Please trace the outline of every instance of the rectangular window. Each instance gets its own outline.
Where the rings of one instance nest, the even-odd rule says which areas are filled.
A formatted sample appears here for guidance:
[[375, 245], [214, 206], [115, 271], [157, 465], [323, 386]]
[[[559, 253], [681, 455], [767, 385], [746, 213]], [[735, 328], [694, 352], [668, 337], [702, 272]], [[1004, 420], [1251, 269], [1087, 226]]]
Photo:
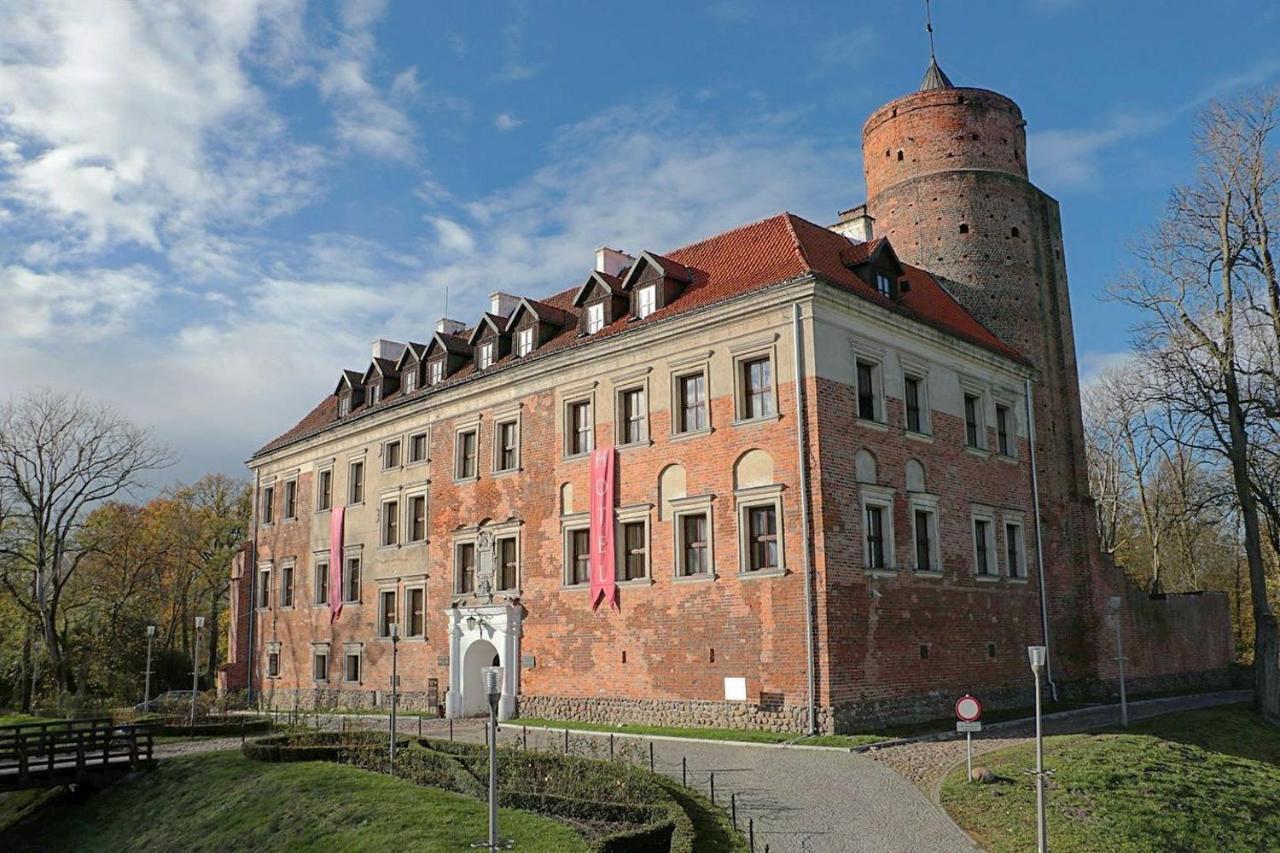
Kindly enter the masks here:
[[915, 564], [916, 571], [936, 571], [940, 568], [934, 564], [933, 513], [927, 510], [917, 509], [914, 514]]
[[505, 537], [496, 540], [495, 546], [497, 561], [497, 589], [504, 591], [513, 591], [519, 588], [518, 565], [518, 554], [517, 539], [513, 537]]
[[332, 504], [333, 473], [332, 469], [325, 469], [318, 472], [317, 477], [317, 510], [324, 511], [331, 509]]
[[425, 637], [425, 588], [418, 587], [406, 590], [406, 637]]
[[706, 429], [708, 425], [706, 379], [704, 372], [681, 377], [677, 381], [679, 404], [677, 426], [680, 433], [692, 432]]
[[568, 447], [569, 455], [575, 455], [590, 452], [593, 446], [594, 425], [592, 420], [591, 405], [589, 401], [571, 403], [568, 407], [569, 424]]
[[267, 671], [268, 678], [278, 678], [280, 675], [280, 652], [273, 650], [268, 652]]
[[749, 556], [748, 570], [755, 571], [777, 569], [779, 565], [776, 505], [769, 505], [749, 507], [747, 511]]
[[643, 388], [632, 388], [620, 392], [620, 444], [627, 445], [643, 442], [647, 439], [647, 408], [645, 402], [645, 392]]
[[637, 317], [643, 319], [656, 311], [656, 285], [649, 285], [640, 289], [637, 293]]
[[566, 583], [570, 585], [587, 584], [590, 578], [590, 536], [589, 529], [584, 528], [569, 531], [569, 564], [566, 570]]
[[444, 358], [439, 358], [428, 363], [428, 381], [430, 385], [435, 385], [440, 383], [444, 377]]
[[425, 495], [413, 495], [408, 500], [408, 530], [410, 542], [421, 542], [427, 539], [426, 517], [426, 510], [427, 500]]
[[289, 520], [297, 518], [297, 480], [290, 480], [285, 483], [284, 490], [284, 499], [283, 503], [284, 519]]
[[455, 588], [458, 593], [466, 594], [475, 593], [475, 563], [476, 555], [474, 543], [459, 543], [456, 548], [455, 567]]
[[508, 471], [515, 470], [518, 466], [518, 435], [517, 422], [513, 420], [498, 423], [496, 427], [497, 463], [497, 471]]
[[460, 431], [457, 436], [455, 467], [455, 479], [462, 480], [477, 477], [477, 430]]
[[887, 297], [891, 295], [891, 279], [882, 273], [876, 273], [875, 280], [875, 285], [877, 292]]
[[344, 417], [350, 414], [351, 408], [351, 394], [348, 392], [339, 396], [338, 409], [338, 413], [339, 417]]
[[281, 607], [292, 607], [294, 602], [294, 565], [289, 563], [283, 563], [280, 569], [280, 597], [279, 601]]
[[359, 556], [346, 558], [342, 595], [344, 603], [359, 603], [360, 599], [361, 579], [361, 560]]
[[869, 361], [857, 360], [856, 365], [857, 387], [857, 413], [859, 418], [865, 420], [876, 420], [875, 365]]
[[261, 523], [268, 525], [274, 523], [274, 500], [275, 490], [273, 485], [262, 488], [260, 513], [261, 517]]
[[743, 390], [743, 419], [770, 417], [776, 413], [773, 393], [771, 360], [766, 357], [748, 360], [741, 363]]
[[259, 571], [258, 579], [257, 602], [258, 608], [265, 609], [269, 608], [271, 603], [270, 595], [271, 589], [270, 568], [264, 568]]
[[1005, 528], [1007, 552], [1006, 556], [1009, 578], [1026, 578], [1026, 569], [1024, 563], [1024, 551], [1022, 539], [1022, 529], [1020, 524], [1012, 523], [1006, 523]]
[[598, 303], [587, 307], [587, 334], [593, 334], [601, 330], [604, 326], [604, 307], [603, 303]]
[[313, 589], [314, 593], [313, 603], [317, 605], [325, 605], [329, 603], [329, 578], [330, 564], [327, 559], [315, 560]]
[[367, 387], [366, 394], [369, 405], [373, 405], [379, 402], [381, 397], [381, 384], [376, 381]]
[[408, 460], [410, 464], [419, 463], [427, 461], [428, 455], [428, 434], [424, 432], [412, 435], [409, 439], [409, 458]]
[[994, 574], [991, 558], [990, 547], [990, 531], [991, 525], [990, 521], [982, 519], [975, 519], [973, 523], [974, 529], [975, 563], [976, 561], [975, 571], [980, 576], [990, 576]]
[[382, 502], [381, 509], [381, 545], [386, 546], [397, 545], [399, 541], [399, 503], [396, 499]]
[[1010, 411], [1008, 407], [1000, 405], [996, 405], [996, 422], [998, 445], [998, 450], [1000, 454], [1007, 456], [1012, 456], [1010, 441], [1009, 429], [1010, 425]]
[[344, 675], [344, 681], [351, 683], [358, 683], [361, 679], [361, 655], [357, 652], [348, 652], [345, 654]]
[[884, 520], [884, 507], [869, 504], [865, 509], [867, 567], [873, 569], [882, 569], [887, 567], [886, 556]]
[[643, 521], [623, 523], [622, 528], [623, 562], [621, 580], [635, 580], [647, 577], [647, 523]]
[[329, 656], [327, 651], [317, 650], [313, 650], [313, 680], [322, 682], [328, 680], [328, 662]]
[[493, 364], [493, 343], [487, 342], [480, 345], [478, 349], [477, 363], [480, 370], [486, 369]]
[[402, 389], [405, 394], [411, 393], [416, 389], [417, 379], [417, 365], [404, 371], [402, 375]]
[[921, 406], [922, 399], [921, 390], [922, 381], [919, 377], [907, 376], [904, 381], [904, 398], [906, 422], [906, 429], [911, 432], [918, 433], [924, 433]]
[[390, 637], [392, 633], [392, 625], [396, 623], [396, 591], [392, 590], [382, 590], [379, 594], [379, 636], [385, 638]]
[[516, 341], [516, 355], [522, 357], [527, 355], [533, 350], [535, 327], [528, 327], [518, 331]]
[[980, 420], [980, 399], [977, 395], [964, 394], [964, 406], [966, 430], [966, 444], [970, 447], [977, 448], [981, 447], [980, 440], [981, 431]]
[[398, 439], [384, 444], [383, 449], [383, 470], [401, 467], [401, 443]]
[[691, 513], [679, 517], [679, 531], [680, 537], [679, 548], [683, 559], [680, 567], [684, 576], [704, 575], [709, 570], [708, 547], [708, 521], [706, 513]]
[[359, 504], [363, 503], [364, 495], [364, 465], [363, 461], [357, 461], [350, 463], [349, 472], [348, 504]]

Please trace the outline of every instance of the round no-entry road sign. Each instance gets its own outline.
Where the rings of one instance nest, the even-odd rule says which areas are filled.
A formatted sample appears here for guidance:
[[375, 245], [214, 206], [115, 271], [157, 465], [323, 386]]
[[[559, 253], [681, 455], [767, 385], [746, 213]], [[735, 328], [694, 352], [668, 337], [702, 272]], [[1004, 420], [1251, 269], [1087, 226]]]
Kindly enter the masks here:
[[967, 694], [956, 701], [955, 708], [956, 718], [963, 722], [973, 722], [980, 719], [982, 712], [982, 703], [975, 697]]

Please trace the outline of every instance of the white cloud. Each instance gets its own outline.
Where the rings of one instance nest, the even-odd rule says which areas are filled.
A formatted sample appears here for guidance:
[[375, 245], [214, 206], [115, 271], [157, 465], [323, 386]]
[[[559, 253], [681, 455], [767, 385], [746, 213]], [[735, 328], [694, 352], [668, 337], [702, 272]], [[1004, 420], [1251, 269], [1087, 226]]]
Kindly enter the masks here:
[[1107, 370], [1132, 362], [1135, 357], [1135, 353], [1129, 350], [1119, 351], [1098, 351], [1092, 350], [1083, 352], [1079, 358], [1079, 377], [1082, 387], [1088, 387], [1095, 383]]
[[503, 82], [514, 82], [530, 79], [542, 69], [539, 64], [529, 62], [524, 56], [525, 36], [530, 15], [530, 7], [527, 0], [511, 0], [508, 4], [510, 19], [501, 29], [501, 41], [503, 60], [496, 72], [496, 80]]
[[87, 269], [74, 274], [42, 274], [18, 264], [0, 268], [0, 299], [5, 309], [0, 315], [0, 337], [56, 348], [69, 341], [78, 344], [100, 341], [127, 330], [136, 322], [140, 310], [152, 301], [157, 289], [153, 274], [147, 269], [136, 267], [124, 269]]
[[523, 124], [523, 121], [515, 117], [512, 113], [503, 111], [494, 118], [494, 125], [497, 130], [505, 132], [513, 130]]

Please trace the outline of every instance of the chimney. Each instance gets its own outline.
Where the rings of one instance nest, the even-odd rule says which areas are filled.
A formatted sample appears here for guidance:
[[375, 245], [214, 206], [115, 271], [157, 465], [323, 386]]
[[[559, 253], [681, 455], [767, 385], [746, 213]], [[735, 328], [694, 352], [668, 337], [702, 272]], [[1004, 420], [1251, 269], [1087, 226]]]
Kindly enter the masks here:
[[502, 292], [496, 291], [490, 294], [490, 313], [500, 316], [507, 317], [514, 311], [520, 300], [520, 297]]
[[372, 357], [376, 359], [380, 358], [395, 361], [402, 355], [405, 349], [405, 344], [379, 338], [374, 340], [371, 345]]
[[868, 213], [866, 205], [862, 204], [854, 208], [842, 211], [838, 222], [830, 227], [829, 229], [846, 237], [855, 242], [868, 242], [874, 238], [874, 217]]
[[618, 250], [606, 247], [600, 247], [596, 252], [595, 271], [604, 273], [611, 276], [616, 276], [624, 269], [632, 265], [635, 259], [631, 256]]
[[456, 335], [461, 332], [466, 328], [465, 324], [457, 320], [446, 318], [442, 318], [437, 321], [435, 329], [437, 333]]

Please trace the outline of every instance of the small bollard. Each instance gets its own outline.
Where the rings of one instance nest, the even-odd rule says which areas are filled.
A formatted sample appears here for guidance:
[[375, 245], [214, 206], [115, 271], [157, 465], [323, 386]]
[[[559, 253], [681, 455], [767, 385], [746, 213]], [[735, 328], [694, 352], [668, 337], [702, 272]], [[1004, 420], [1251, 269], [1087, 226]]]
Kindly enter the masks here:
[[715, 805], [716, 801], [715, 796], [715, 782], [714, 771], [710, 775], [710, 797], [712, 805]]
[[449, 740], [452, 742], [454, 739], [454, 732], [453, 721], [450, 717], [449, 724]]
[[610, 748], [610, 761], [614, 760], [615, 755], [614, 746], [614, 736], [611, 732], [609, 744]]
[[568, 755], [569, 751], [569, 730], [566, 728], [564, 731], [564, 754]]
[[240, 728], [240, 732], [242, 747], [245, 742], [245, 722], [241, 719]]
[[529, 750], [528, 749], [527, 734], [527, 726], [522, 726], [522, 746], [525, 751]]
[[422, 718], [419, 714], [418, 721], [418, 737], [421, 738], [422, 736]]
[[730, 809], [731, 813], [731, 823], [735, 831], [738, 827], [736, 820], [736, 793], [731, 793]]
[[345, 716], [342, 718], [341, 729], [343, 734], [345, 734], [347, 730], [347, 719]]
[[749, 848], [752, 853], [755, 851], [754, 838], [754, 819], [749, 817], [748, 822]]
[[654, 745], [652, 741], [649, 744], [649, 757], [650, 769], [652, 773], [655, 769], [654, 752]]
[[687, 758], [682, 755], [682, 786], [687, 787]]

